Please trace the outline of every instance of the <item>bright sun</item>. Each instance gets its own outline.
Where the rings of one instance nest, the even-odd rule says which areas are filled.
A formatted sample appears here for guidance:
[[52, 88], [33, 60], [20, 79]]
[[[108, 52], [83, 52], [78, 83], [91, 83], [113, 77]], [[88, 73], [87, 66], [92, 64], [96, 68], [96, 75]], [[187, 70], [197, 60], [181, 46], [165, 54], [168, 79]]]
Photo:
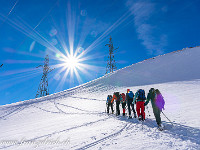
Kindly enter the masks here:
[[68, 67], [72, 69], [77, 68], [79, 65], [79, 59], [71, 55], [72, 56], [68, 56], [65, 61], [65, 63], [67, 66]]

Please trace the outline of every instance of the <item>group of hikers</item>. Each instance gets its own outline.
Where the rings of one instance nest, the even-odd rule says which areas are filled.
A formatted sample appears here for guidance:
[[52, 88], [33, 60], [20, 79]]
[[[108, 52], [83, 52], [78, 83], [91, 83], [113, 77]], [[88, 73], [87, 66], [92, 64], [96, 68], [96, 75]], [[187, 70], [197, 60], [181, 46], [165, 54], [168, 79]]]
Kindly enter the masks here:
[[[163, 97], [158, 89], [151, 88], [148, 93], [146, 99], [145, 92], [143, 89], [139, 89], [135, 94], [129, 89], [127, 89], [127, 93], [125, 95], [124, 93], [114, 92], [113, 97], [112, 95], [108, 95], [106, 103], [107, 107], [107, 113], [109, 113], [109, 109], [111, 106], [111, 110], [113, 114], [114, 112], [113, 105], [115, 100], [116, 104], [116, 115], [120, 115], [120, 103], [122, 106], [123, 112], [123, 116], [125, 116], [126, 106], [127, 104], [128, 108], [128, 118], [132, 118], [131, 112], [131, 108], [132, 110], [135, 118], [139, 117], [137, 118], [141, 121], [144, 121], [145, 119], [145, 106], [147, 106], [150, 100], [152, 105], [154, 115], [156, 119], [157, 124], [159, 129], [162, 130], [163, 128], [163, 124], [162, 126], [160, 114], [164, 108], [164, 106], [165, 102]], [[134, 107], [135, 103], [136, 105], [136, 111]], [[137, 111], [137, 117], [136, 114], [136, 113]]]

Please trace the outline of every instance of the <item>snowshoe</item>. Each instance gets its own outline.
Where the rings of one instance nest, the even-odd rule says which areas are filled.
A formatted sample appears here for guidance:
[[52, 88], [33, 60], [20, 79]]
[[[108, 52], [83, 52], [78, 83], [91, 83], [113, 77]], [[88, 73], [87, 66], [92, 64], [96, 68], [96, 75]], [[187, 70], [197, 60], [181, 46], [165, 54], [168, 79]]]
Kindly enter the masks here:
[[159, 124], [161, 125], [158, 125], [158, 129], [159, 131], [163, 131], [164, 129], [164, 128], [163, 124]]
[[116, 113], [116, 116], [120, 116], [120, 113]]

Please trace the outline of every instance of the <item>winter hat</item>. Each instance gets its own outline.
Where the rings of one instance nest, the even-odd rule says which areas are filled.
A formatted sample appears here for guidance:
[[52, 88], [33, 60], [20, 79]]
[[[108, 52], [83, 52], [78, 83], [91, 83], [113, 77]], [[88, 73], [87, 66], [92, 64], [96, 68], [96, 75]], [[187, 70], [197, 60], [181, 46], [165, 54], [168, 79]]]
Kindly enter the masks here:
[[129, 93], [130, 89], [127, 89], [127, 93]]
[[151, 92], [156, 91], [154, 90], [156, 89], [152, 88], [148, 91]]

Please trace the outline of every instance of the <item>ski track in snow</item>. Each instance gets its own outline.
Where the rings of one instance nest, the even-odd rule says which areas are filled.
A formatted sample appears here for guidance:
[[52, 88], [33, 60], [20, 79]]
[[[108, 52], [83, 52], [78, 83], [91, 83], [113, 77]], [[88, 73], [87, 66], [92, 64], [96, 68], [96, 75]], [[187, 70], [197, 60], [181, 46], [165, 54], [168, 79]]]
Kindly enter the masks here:
[[[128, 123], [126, 123], [123, 128], [122, 128], [118, 131], [105, 137], [103, 137], [103, 138], [91, 143], [84, 146], [80, 148], [76, 149], [77, 150], [82, 150], [90, 148], [96, 145], [101, 143], [106, 140], [111, 139], [109, 138], [115, 137], [122, 132], [123, 132], [124, 129], [127, 128]], [[131, 125], [130, 123], [129, 126]]]
[[[51, 137], [53, 135], [58, 134], [64, 132], [70, 131], [75, 129], [80, 128], [84, 126], [92, 125], [101, 121], [107, 121], [105, 120], [109, 119], [109, 117], [102, 119], [92, 122], [89, 122], [79, 126], [75, 126], [70, 128], [59, 131], [54, 132], [49, 134], [40, 136], [29, 140], [26, 140], [25, 142], [37, 140], [41, 138], [47, 137]], [[10, 147], [15, 145], [8, 145], [10, 146], [0, 148], [1, 149], [9, 148]], [[19, 142], [18, 144], [20, 144]]]
[[[7, 113], [4, 115], [0, 117], [0, 121], [1, 119], [5, 120], [12, 116], [16, 115], [18, 113], [28, 107], [29, 106], [21, 106], [17, 107], [15, 110], [15, 108], [11, 110]], [[7, 112], [7, 111], [6, 110], [6, 112]]]

